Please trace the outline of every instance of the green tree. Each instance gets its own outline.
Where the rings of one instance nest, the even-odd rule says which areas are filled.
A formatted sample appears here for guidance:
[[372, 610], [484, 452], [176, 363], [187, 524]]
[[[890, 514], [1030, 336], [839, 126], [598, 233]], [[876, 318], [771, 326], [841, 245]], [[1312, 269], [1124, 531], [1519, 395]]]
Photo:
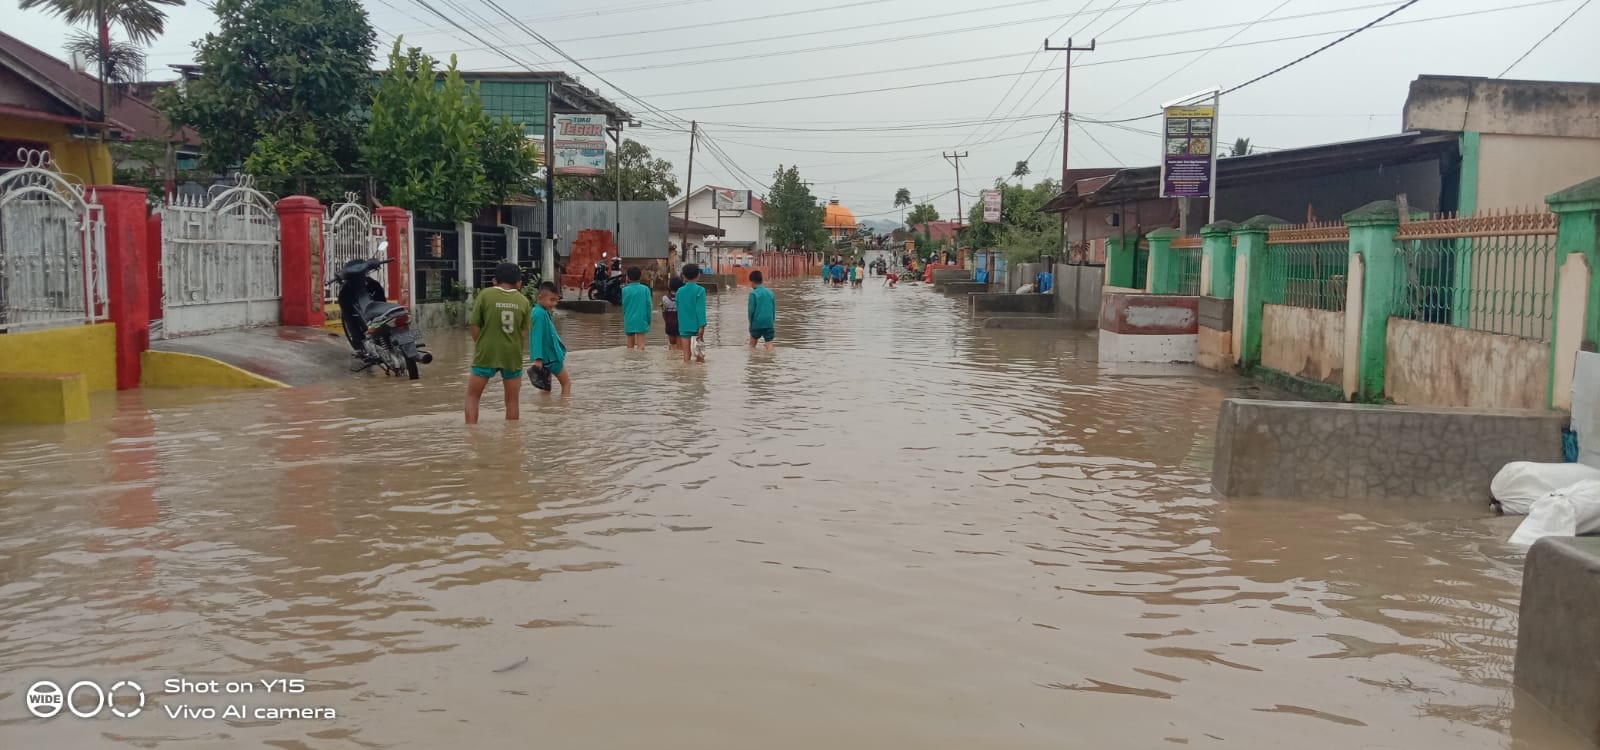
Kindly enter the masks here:
[[903, 187], [897, 190], [894, 199], [894, 207], [901, 210], [902, 223], [903, 225], [905, 220], [904, 213], [905, 207], [912, 205], [913, 201], [910, 191], [907, 188]]
[[1022, 179], [1031, 173], [1027, 160], [1018, 160], [1015, 165], [1011, 177], [1018, 179], [1019, 185]]
[[1058, 185], [1054, 180], [1045, 179], [1031, 187], [1010, 184], [998, 179], [994, 189], [1002, 191], [1001, 221], [997, 223], [983, 222], [983, 208], [981, 203], [973, 206], [969, 215], [970, 224], [963, 238], [970, 246], [1002, 250], [1010, 261], [1019, 262], [1037, 260], [1039, 256], [1057, 251], [1060, 243], [1059, 217], [1039, 211], [1056, 194]]
[[797, 168], [779, 166], [774, 174], [773, 184], [766, 199], [766, 211], [764, 218], [770, 240], [777, 247], [789, 250], [822, 250], [831, 246], [829, 235], [823, 224], [824, 210], [800, 177]]
[[[257, 141], [255, 148], [243, 163], [244, 172], [261, 178], [258, 185], [265, 191], [282, 195], [298, 192], [300, 186], [294, 175], [325, 175], [338, 173], [338, 166], [322, 148], [322, 142], [312, 122], [303, 122], [296, 127], [264, 135]], [[308, 187], [317, 197], [327, 200], [337, 198], [343, 190], [343, 185], [322, 184]]]
[[218, 172], [241, 165], [266, 134], [301, 133], [308, 123], [319, 140], [315, 147], [342, 171], [350, 171], [360, 158], [361, 106], [369, 101], [371, 60], [375, 35], [359, 0], [217, 0], [212, 7], [219, 27], [196, 44], [201, 77], [163, 92], [157, 101], [174, 125], [194, 127], [205, 141], [204, 167]]
[[940, 220], [939, 214], [936, 208], [931, 204], [924, 203], [913, 206], [906, 222], [913, 227], [923, 226], [926, 231], [926, 225], [931, 222]]
[[[670, 200], [678, 196], [681, 192], [673, 172], [672, 162], [654, 157], [648, 147], [631, 139], [623, 139], [620, 149], [622, 172], [621, 199], [629, 201], [647, 201]], [[619, 153], [614, 149], [607, 154], [607, 169], [604, 175], [592, 177], [558, 176], [556, 180], [556, 195], [559, 200], [611, 200], [617, 196], [617, 164]]]
[[470, 221], [482, 208], [524, 188], [538, 166], [534, 146], [522, 133], [521, 127], [503, 118], [497, 121], [484, 113], [478, 93], [462, 79], [453, 56], [441, 76], [435, 60], [414, 47], [401, 54], [399, 40], [391, 50], [388, 69], [381, 76], [372, 102], [370, 122], [363, 148], [366, 165], [378, 179], [380, 197], [390, 203], [408, 208], [427, 220]]
[[1252, 150], [1251, 144], [1249, 138], [1237, 138], [1232, 146], [1230, 156], [1235, 157], [1249, 155]]

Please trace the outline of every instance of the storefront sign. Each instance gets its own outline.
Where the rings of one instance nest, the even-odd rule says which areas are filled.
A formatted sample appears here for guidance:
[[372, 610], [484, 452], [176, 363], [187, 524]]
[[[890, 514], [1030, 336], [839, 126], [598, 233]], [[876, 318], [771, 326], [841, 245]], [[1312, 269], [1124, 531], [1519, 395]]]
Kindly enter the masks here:
[[554, 117], [555, 126], [554, 141], [555, 171], [556, 175], [598, 176], [605, 173], [607, 145], [606, 136], [607, 116], [603, 114], [559, 114]]

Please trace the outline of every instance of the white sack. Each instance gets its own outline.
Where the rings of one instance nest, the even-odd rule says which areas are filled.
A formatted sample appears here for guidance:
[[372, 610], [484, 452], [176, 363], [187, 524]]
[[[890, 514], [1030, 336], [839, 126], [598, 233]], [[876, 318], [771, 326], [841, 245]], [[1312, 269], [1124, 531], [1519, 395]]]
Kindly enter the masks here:
[[1576, 463], [1543, 463], [1518, 461], [1506, 464], [1492, 479], [1490, 489], [1492, 497], [1500, 503], [1504, 512], [1513, 515], [1528, 515], [1530, 504], [1554, 490], [1562, 489], [1586, 480], [1600, 480], [1600, 469]]
[[1550, 536], [1573, 536], [1600, 531], [1600, 480], [1587, 480], [1549, 493], [1534, 502], [1531, 507], [1526, 518], [1509, 540], [1513, 544], [1528, 546], [1541, 537]]

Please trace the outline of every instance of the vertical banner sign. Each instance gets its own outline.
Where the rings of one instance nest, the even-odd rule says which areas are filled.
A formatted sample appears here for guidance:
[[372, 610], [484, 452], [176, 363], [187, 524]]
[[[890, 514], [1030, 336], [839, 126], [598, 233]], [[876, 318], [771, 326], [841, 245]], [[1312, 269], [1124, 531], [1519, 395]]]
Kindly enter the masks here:
[[1002, 193], [998, 190], [984, 190], [983, 195], [983, 214], [985, 223], [999, 223], [1001, 219], [1002, 205]]
[[558, 114], [554, 116], [555, 127], [554, 150], [556, 175], [599, 176], [605, 174], [607, 144], [605, 133], [607, 125], [607, 116], [603, 114]]
[[1163, 142], [1164, 146], [1161, 164], [1160, 197], [1211, 197], [1214, 193], [1213, 177], [1214, 173], [1216, 108], [1213, 104], [1202, 106], [1175, 106], [1164, 109]]

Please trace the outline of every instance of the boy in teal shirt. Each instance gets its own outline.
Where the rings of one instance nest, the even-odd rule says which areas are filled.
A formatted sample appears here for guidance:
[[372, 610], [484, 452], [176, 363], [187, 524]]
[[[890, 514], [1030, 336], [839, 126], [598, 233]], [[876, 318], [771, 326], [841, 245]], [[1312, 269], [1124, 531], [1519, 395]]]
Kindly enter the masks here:
[[774, 347], [775, 329], [775, 297], [772, 291], [764, 286], [764, 277], [760, 271], [752, 271], [749, 277], [753, 287], [748, 297], [747, 308], [750, 336], [750, 348], [755, 349], [760, 339], [765, 339], [766, 347], [770, 352]]
[[686, 339], [684, 349], [684, 361], [689, 362], [692, 355], [697, 362], [705, 362], [703, 351], [699, 351], [703, 345], [703, 334], [707, 324], [706, 315], [706, 293], [704, 288], [696, 282], [701, 272], [697, 264], [690, 263], [683, 266], [682, 275], [685, 282], [677, 294], [679, 329], [681, 336]]
[[480, 291], [476, 296], [469, 321], [469, 331], [476, 345], [470, 372], [465, 410], [466, 424], [477, 424], [482, 393], [493, 376], [499, 374], [504, 382], [506, 417], [509, 421], [519, 419], [520, 380], [522, 375], [522, 341], [529, 328], [529, 301], [520, 291], [522, 281], [520, 269], [513, 263], [499, 263], [494, 271], [495, 286]]
[[[532, 329], [529, 339], [529, 351], [533, 366], [536, 370], [541, 369], [559, 381], [564, 396], [570, 389], [570, 380], [564, 366], [566, 349], [555, 328], [550, 312], [556, 307], [560, 297], [559, 287], [553, 282], [545, 282], [539, 287], [538, 304], [531, 313]], [[535, 386], [549, 392], [550, 388], [547, 380], [542, 387], [536, 382]]]
[[624, 320], [624, 331], [627, 338], [627, 348], [632, 349], [636, 347], [642, 351], [645, 347], [646, 335], [649, 331], [652, 314], [651, 290], [640, 282], [642, 275], [641, 268], [632, 265], [627, 271], [628, 284], [622, 290], [622, 304]]

